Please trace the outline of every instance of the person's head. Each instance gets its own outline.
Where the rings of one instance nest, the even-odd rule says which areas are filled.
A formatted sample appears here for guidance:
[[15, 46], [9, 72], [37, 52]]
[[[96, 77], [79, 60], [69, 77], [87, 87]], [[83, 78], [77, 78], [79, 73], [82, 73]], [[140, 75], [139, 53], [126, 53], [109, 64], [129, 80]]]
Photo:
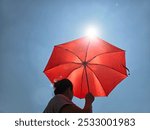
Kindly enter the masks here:
[[60, 94], [62, 94], [66, 96], [71, 100], [72, 100], [73, 96], [73, 87], [72, 82], [68, 79], [63, 79], [59, 81], [58, 80], [55, 84], [54, 82], [54, 90], [55, 88], [54, 93], [55, 95]]

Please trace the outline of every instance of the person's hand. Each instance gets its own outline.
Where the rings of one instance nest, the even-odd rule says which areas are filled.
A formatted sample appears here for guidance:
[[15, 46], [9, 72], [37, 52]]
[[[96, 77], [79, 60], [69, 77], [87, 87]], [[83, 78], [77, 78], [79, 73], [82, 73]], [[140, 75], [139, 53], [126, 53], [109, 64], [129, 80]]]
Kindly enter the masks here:
[[95, 99], [93, 95], [91, 93], [87, 93], [85, 97], [85, 100], [88, 105], [91, 105]]

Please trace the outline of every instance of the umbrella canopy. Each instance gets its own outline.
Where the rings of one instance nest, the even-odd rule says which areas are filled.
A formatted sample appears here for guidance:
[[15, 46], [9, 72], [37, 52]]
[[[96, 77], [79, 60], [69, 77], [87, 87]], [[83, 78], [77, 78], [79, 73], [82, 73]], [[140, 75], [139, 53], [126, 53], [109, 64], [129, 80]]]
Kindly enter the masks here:
[[78, 97], [79, 98], [84, 98], [87, 93], [90, 92], [95, 96], [108, 96], [109, 94], [115, 87], [118, 84], [124, 79], [127, 77], [126, 66], [125, 55], [125, 51], [101, 39], [97, 37], [93, 38], [94, 39], [89, 39], [89, 37], [83, 37], [63, 44], [55, 45], [52, 54], [44, 70], [44, 72], [51, 82], [53, 83], [59, 80], [66, 78], [70, 80], [73, 84], [73, 88], [74, 96]]

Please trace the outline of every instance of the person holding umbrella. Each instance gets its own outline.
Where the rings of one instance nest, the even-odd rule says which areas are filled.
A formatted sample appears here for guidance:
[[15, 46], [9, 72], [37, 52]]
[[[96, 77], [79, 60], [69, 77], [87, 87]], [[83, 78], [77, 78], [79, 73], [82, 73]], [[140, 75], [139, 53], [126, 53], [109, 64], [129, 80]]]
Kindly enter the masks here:
[[85, 104], [83, 109], [82, 109], [72, 102], [73, 94], [73, 87], [72, 82], [68, 79], [63, 79], [54, 83], [54, 90], [55, 88], [54, 92], [55, 96], [50, 100], [47, 106], [44, 111], [44, 113], [92, 113], [92, 104], [94, 100], [94, 96], [90, 93], [87, 93], [85, 97]]
[[[116, 86], [128, 76], [127, 71], [125, 54], [125, 50], [111, 44], [98, 37], [93, 37], [92, 39], [86, 36], [87, 37], [82, 37], [65, 43], [59, 44], [54, 46], [52, 53], [44, 70], [45, 74], [52, 84], [54, 84], [55, 91], [55, 95], [48, 105], [44, 112], [52, 112], [47, 108], [56, 102], [58, 103], [52, 106], [59, 105], [55, 108], [51, 107], [52, 110], [59, 108], [56, 112], [92, 112], [91, 106], [93, 101], [94, 101], [94, 97], [104, 97], [109, 95]], [[80, 108], [71, 102], [73, 95], [79, 99], [85, 98], [85, 105], [83, 109]], [[64, 79], [64, 80], [60, 81], [60, 79]], [[58, 82], [55, 83], [55, 81], [59, 81]], [[67, 79], [71, 81], [65, 80]]]

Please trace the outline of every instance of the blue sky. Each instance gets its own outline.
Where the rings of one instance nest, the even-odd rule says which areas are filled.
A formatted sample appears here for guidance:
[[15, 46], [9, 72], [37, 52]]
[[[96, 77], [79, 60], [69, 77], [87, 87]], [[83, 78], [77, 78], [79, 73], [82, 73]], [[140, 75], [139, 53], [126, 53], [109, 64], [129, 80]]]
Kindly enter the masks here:
[[[150, 8], [149, 9], [150, 1], [148, 0], [12, 0], [0, 0], [0, 76], [0, 112], [42, 112], [46, 106], [49, 100], [53, 95], [53, 89], [49, 81], [43, 72], [53, 48], [54, 45], [66, 42], [84, 36], [86, 26], [91, 25], [91, 24], [97, 26], [101, 33], [99, 37], [125, 50], [126, 50], [127, 67], [130, 69], [131, 75], [122, 82], [112, 91], [108, 97], [100, 97], [96, 98], [93, 107], [93, 112], [150, 112], [150, 55]], [[81, 107], [83, 107], [84, 101], [76, 98], [72, 100]]]

